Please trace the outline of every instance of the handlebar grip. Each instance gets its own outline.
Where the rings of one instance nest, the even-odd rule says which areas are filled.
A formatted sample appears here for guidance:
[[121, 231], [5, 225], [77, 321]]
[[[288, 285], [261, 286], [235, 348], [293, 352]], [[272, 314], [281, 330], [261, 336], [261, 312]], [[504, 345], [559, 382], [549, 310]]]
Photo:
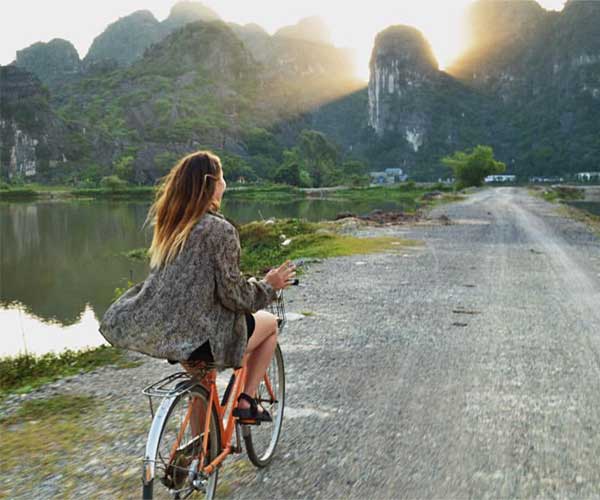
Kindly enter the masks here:
[[300, 279], [296, 278], [291, 282], [291, 286], [298, 286], [299, 284], [299, 280]]

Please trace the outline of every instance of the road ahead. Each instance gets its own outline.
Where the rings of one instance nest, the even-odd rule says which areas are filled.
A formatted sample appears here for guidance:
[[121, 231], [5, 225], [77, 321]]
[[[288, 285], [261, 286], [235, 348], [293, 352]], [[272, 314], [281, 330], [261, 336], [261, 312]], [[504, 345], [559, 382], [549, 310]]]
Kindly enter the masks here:
[[291, 324], [282, 341], [288, 364], [290, 406], [277, 461], [257, 479], [253, 473], [233, 492], [235, 497], [273, 496], [279, 498], [481, 498], [551, 496], [588, 497], [600, 494], [600, 241], [581, 225], [556, 215], [556, 207], [529, 196], [525, 190], [505, 188], [479, 192], [465, 202], [436, 210], [449, 215], [457, 224], [382, 231], [423, 240], [425, 247], [418, 252], [333, 259], [311, 269], [290, 308], [315, 313], [310, 318]]

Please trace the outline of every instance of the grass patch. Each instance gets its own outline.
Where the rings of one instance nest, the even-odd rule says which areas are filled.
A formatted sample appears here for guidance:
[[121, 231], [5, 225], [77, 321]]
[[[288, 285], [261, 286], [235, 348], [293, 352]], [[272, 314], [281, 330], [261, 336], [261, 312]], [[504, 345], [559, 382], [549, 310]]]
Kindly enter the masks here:
[[314, 312], [310, 311], [302, 311], [299, 313], [306, 317], [312, 317], [316, 314]]
[[305, 194], [298, 188], [292, 186], [282, 185], [268, 185], [270, 186], [233, 188], [227, 190], [227, 199], [239, 201], [253, 201], [278, 202], [291, 201], [304, 198]]
[[554, 203], [583, 200], [585, 197], [585, 191], [579, 188], [567, 186], [550, 186], [552, 187], [534, 188], [530, 188], [529, 193], [546, 201]]
[[[59, 465], [66, 459], [74, 466], [90, 459], [90, 455], [80, 451], [93, 449], [102, 438], [91, 423], [86, 426], [84, 420], [89, 419], [102, 408], [93, 397], [68, 395], [60, 395], [45, 400], [25, 402], [16, 414], [0, 424], [2, 439], [0, 443], [0, 453], [2, 457], [0, 464], [0, 472], [7, 473], [26, 464], [28, 474], [34, 472], [42, 476], [65, 472], [64, 466]], [[17, 493], [19, 489], [32, 486], [17, 481], [11, 491], [11, 496]]]
[[11, 187], [8, 189], [4, 189], [0, 190], [0, 201], [9, 201], [32, 200], [37, 199], [40, 195], [40, 193], [33, 189], [25, 187]]
[[[380, 252], [404, 246], [416, 246], [418, 242], [387, 237], [363, 238], [337, 234], [335, 224], [310, 222], [298, 219], [282, 219], [269, 224], [262, 221], [251, 222], [238, 227], [242, 250], [240, 266], [243, 273], [249, 275], [262, 275], [271, 267], [289, 259], [314, 258], [318, 259], [331, 257]], [[136, 249], [124, 254], [133, 259], [148, 258], [146, 249]], [[115, 289], [115, 298], [121, 295], [126, 289]]]
[[328, 197], [345, 199], [358, 202], [395, 202], [407, 207], [414, 209], [424, 205], [429, 205], [432, 201], [423, 199], [423, 195], [435, 191], [451, 194], [452, 187], [441, 184], [437, 184], [429, 186], [417, 185], [413, 182], [408, 182], [389, 186], [376, 186], [352, 188], [339, 190], [328, 193]]
[[144, 198], [150, 198], [155, 195], [156, 189], [154, 186], [133, 186], [116, 189], [98, 188], [73, 189], [68, 193], [75, 197], [89, 197], [94, 198], [117, 199]]
[[125, 252], [121, 254], [132, 260], [137, 260], [141, 261], [149, 259], [148, 249], [146, 248], [137, 248], [139, 249], [135, 249]]
[[[388, 237], [368, 238], [361, 238], [339, 234], [335, 232], [335, 225], [324, 223], [314, 223], [293, 219], [278, 221], [272, 224], [266, 224], [262, 222], [254, 222], [243, 225], [240, 229], [240, 236], [242, 247], [241, 267], [243, 272], [254, 275], [263, 274], [266, 269], [287, 259], [314, 258], [323, 258], [380, 252], [404, 246], [415, 246], [417, 242]], [[285, 246], [282, 243], [289, 239], [289, 244]]]
[[46, 399], [38, 399], [25, 401], [14, 414], [0, 421], [0, 424], [9, 425], [57, 417], [65, 417], [67, 418], [76, 417], [82, 413], [91, 411], [97, 404], [94, 398], [90, 396], [85, 396], [62, 394]]
[[558, 212], [562, 215], [566, 217], [583, 223], [589, 227], [593, 232], [596, 236], [600, 237], [600, 216], [588, 212], [582, 209], [567, 205], [563, 205], [559, 208]]
[[139, 363], [130, 361], [125, 355], [124, 351], [108, 346], [101, 346], [97, 348], [81, 351], [67, 350], [59, 354], [51, 353], [40, 356], [29, 354], [24, 354], [14, 357], [6, 357], [0, 358], [0, 397], [8, 393], [14, 392], [21, 393], [28, 392], [39, 386], [66, 376], [77, 374], [82, 371], [86, 372], [105, 365], [114, 365], [118, 368], [130, 368], [138, 365]]
[[448, 203], [458, 202], [466, 200], [468, 198], [465, 195], [456, 193], [445, 193], [438, 198], [427, 201], [427, 205], [431, 207], [441, 205]]

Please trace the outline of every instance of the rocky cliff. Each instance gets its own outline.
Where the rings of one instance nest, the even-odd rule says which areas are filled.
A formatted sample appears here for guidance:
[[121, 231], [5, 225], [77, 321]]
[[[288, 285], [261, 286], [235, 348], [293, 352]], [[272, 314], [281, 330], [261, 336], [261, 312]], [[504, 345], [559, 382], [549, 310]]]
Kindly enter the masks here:
[[399, 132], [410, 142], [414, 151], [417, 152], [423, 141], [423, 136], [428, 125], [429, 113], [428, 89], [435, 84], [439, 76], [438, 64], [428, 43], [419, 31], [409, 26], [393, 26], [377, 35], [370, 63], [369, 98], [369, 123], [378, 135], [382, 136], [386, 131]]
[[144, 10], [135, 12], [118, 20], [107, 27], [105, 31], [95, 38], [84, 60], [86, 67], [114, 64], [118, 66], [127, 66], [140, 59], [150, 46], [162, 40], [171, 33], [190, 23], [200, 21], [215, 21], [221, 18], [211, 9], [198, 2], [188, 1], [182, 1], [175, 4], [171, 10], [169, 15], [163, 22], [159, 22], [150, 11]]
[[110, 25], [99, 35], [95, 38], [83, 62], [87, 68], [97, 65], [104, 65], [113, 63], [119, 66], [126, 66], [139, 59], [147, 48], [164, 37], [164, 33], [159, 22], [150, 11], [141, 10], [119, 19]]
[[316, 16], [301, 19], [299, 22], [294, 25], [284, 27], [275, 32], [274, 36], [277, 37], [286, 38], [324, 44], [328, 45], [332, 45], [331, 31], [328, 25], [320, 18]]
[[17, 52], [15, 64], [20, 67], [34, 74], [46, 85], [51, 88], [61, 86], [73, 80], [81, 71], [81, 63], [78, 52], [72, 44], [68, 41], [60, 39], [54, 39], [47, 43], [39, 42]]
[[49, 169], [66, 160], [68, 137], [68, 130], [52, 111], [48, 101], [49, 94], [35, 75], [13, 65], [0, 67], [0, 177], [9, 178], [16, 177], [32, 177], [43, 178]]

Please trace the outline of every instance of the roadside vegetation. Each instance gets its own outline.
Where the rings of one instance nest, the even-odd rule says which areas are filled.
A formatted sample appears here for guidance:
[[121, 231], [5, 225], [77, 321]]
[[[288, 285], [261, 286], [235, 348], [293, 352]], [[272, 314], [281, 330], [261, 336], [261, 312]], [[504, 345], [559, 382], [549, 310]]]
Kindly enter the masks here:
[[555, 203], [556, 202], [580, 201], [585, 198], [585, 194], [584, 190], [576, 187], [566, 186], [550, 186], [546, 187], [534, 187], [529, 190], [534, 195], [542, 198], [547, 201]]
[[118, 368], [127, 368], [136, 366], [136, 362], [129, 360], [124, 351], [108, 346], [101, 346], [97, 348], [81, 351], [67, 350], [59, 354], [50, 353], [39, 356], [28, 354], [0, 358], [0, 399], [8, 393], [23, 393], [28, 392], [44, 384], [66, 376], [74, 375], [78, 373], [90, 371], [105, 365], [114, 365]]
[[[284, 219], [280, 220], [256, 221], [238, 227], [242, 249], [240, 266], [243, 273], [251, 276], [264, 274], [270, 267], [287, 259], [318, 259], [331, 257], [373, 253], [419, 245], [417, 241], [387, 237], [365, 238], [340, 234], [338, 225], [334, 222], [310, 222], [298, 219]], [[147, 249], [141, 248], [123, 253], [127, 257], [136, 260], [148, 259]], [[117, 288], [115, 292], [115, 299], [127, 289]]]
[[501, 174], [506, 171], [506, 165], [495, 159], [493, 149], [489, 146], [479, 145], [472, 149], [464, 151], [456, 151], [453, 155], [442, 158], [441, 163], [452, 169], [456, 182], [457, 189], [462, 189], [468, 187], [478, 187], [483, 185], [484, 181], [487, 176]]

